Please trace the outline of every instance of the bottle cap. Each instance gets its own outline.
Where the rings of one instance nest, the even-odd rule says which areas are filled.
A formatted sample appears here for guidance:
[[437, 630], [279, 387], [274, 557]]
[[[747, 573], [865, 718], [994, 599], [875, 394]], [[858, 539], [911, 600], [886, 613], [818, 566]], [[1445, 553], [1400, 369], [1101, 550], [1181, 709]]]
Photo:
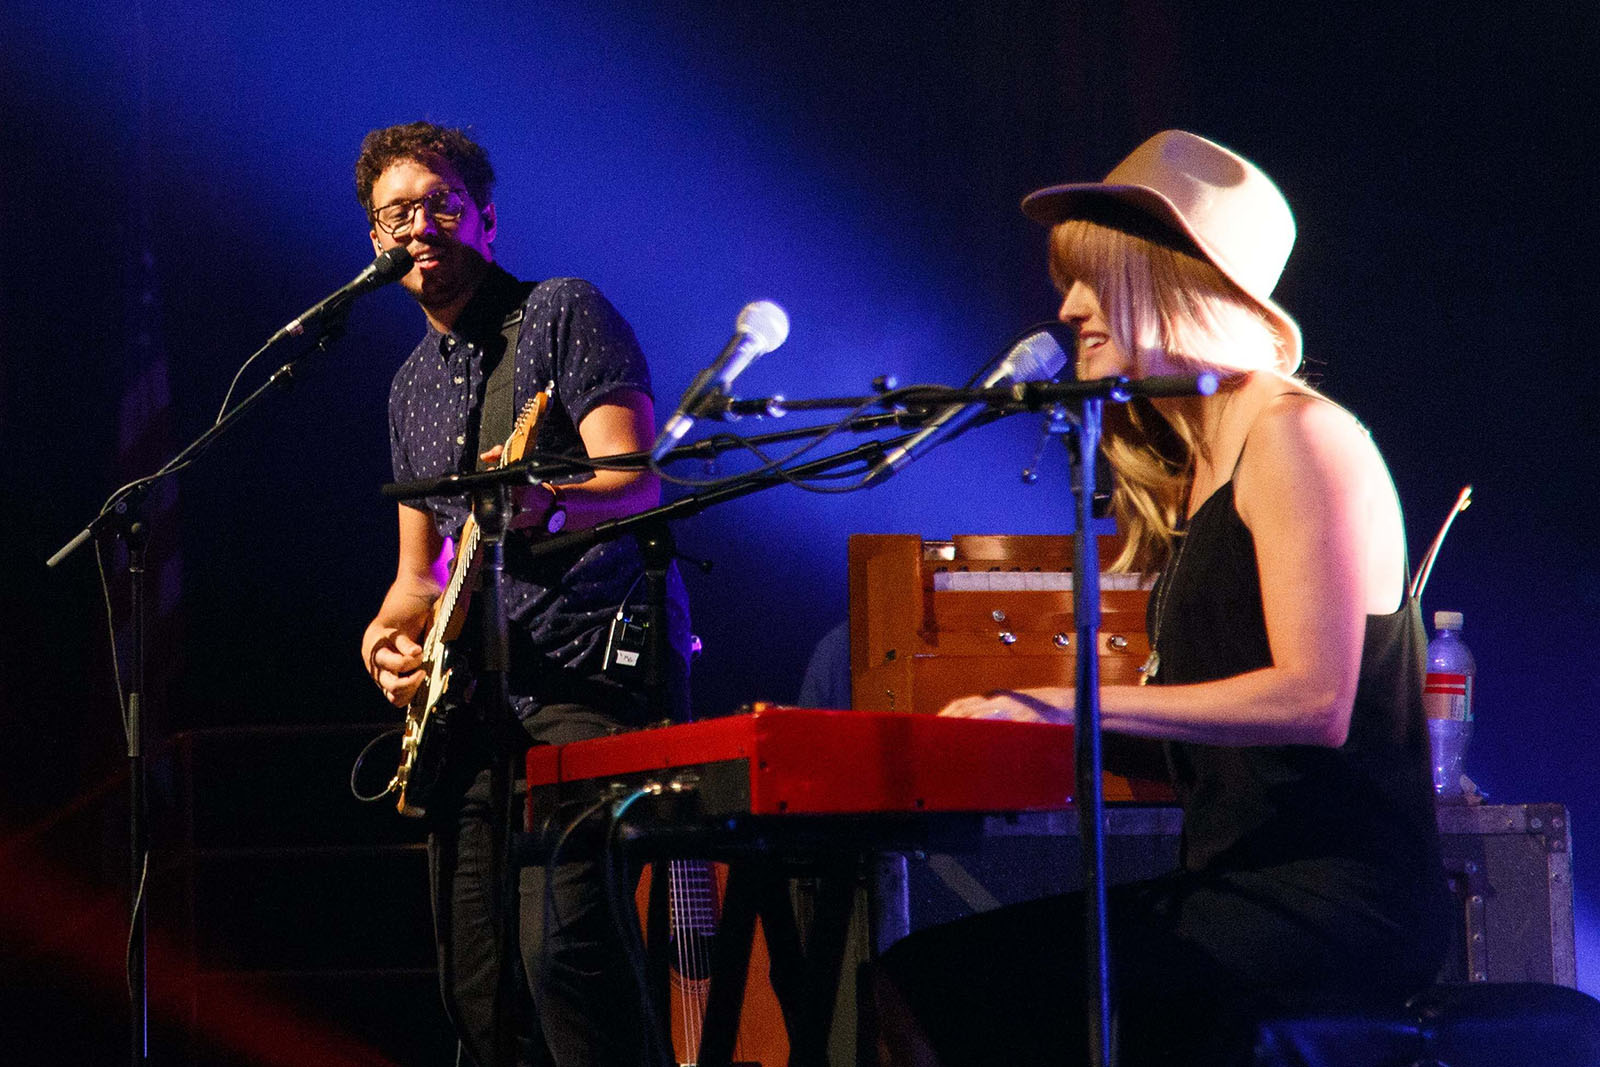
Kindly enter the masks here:
[[1464, 618], [1463, 613], [1451, 611], [1437, 611], [1434, 615], [1434, 625], [1436, 630], [1448, 630], [1459, 631], [1463, 628]]

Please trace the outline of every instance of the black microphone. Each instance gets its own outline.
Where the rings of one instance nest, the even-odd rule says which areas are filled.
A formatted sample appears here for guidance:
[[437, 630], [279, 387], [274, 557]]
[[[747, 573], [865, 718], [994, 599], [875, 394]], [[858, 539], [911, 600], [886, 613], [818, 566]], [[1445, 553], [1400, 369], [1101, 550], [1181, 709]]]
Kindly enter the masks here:
[[[1045, 381], [1055, 377], [1067, 363], [1067, 352], [1058, 335], [1066, 337], [1069, 345], [1073, 344], [1071, 327], [1064, 324], [1046, 324], [1031, 332], [1010, 348], [1001, 361], [975, 388], [991, 388], [1007, 383]], [[952, 436], [962, 431], [972, 420], [988, 408], [982, 403], [947, 405], [904, 444], [892, 449], [876, 462], [863, 480], [863, 488], [879, 484], [936, 443], [935, 438]]]
[[300, 336], [314, 323], [340, 310], [356, 296], [398, 280], [410, 270], [413, 264], [413, 257], [406, 247], [398, 245], [381, 253], [351, 281], [285, 325], [268, 341], [268, 347], [289, 336]]
[[652, 461], [657, 462], [684, 436], [704, 411], [709, 402], [725, 394], [729, 386], [756, 358], [781, 346], [787, 338], [790, 323], [783, 309], [771, 301], [761, 300], [746, 305], [737, 317], [734, 335], [712, 365], [701, 372], [686, 390], [675, 412], [667, 421], [651, 450]]

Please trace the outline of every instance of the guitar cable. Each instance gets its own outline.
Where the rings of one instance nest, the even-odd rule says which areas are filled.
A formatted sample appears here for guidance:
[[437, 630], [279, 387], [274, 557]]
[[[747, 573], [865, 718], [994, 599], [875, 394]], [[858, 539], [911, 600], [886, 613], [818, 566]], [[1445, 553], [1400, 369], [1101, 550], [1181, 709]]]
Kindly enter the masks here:
[[392, 778], [382, 792], [374, 794], [363, 794], [358, 785], [358, 777], [364, 762], [378, 743], [393, 735], [400, 735], [404, 732], [399, 726], [386, 729], [367, 742], [356, 756], [351, 769], [349, 781], [350, 791], [357, 800], [363, 802], [374, 802], [382, 799], [395, 791], [397, 780]]
[[[557, 914], [555, 890], [556, 872], [562, 851], [577, 828], [601, 811], [610, 800], [608, 796], [583, 808], [578, 815], [568, 822], [552, 845], [544, 864], [545, 876], [541, 905], [543, 918], [542, 924], [545, 934], [541, 941], [540, 950], [533, 980], [534, 988], [542, 989], [546, 980], [549, 963], [549, 933], [554, 927]], [[554, 811], [544, 819], [545, 831], [555, 816]]]
[[623, 877], [620, 868], [622, 818], [628, 808], [644, 796], [661, 794], [662, 786], [653, 783], [634, 790], [612, 804], [603, 860], [608, 902], [624, 945], [637, 987], [648, 1054], [663, 1067], [675, 1067], [671, 1047], [665, 1040], [667, 1029], [660, 1019], [654, 999], [650, 992], [644, 946], [636, 916], [630, 914], [628, 906], [631, 902], [622, 889]]

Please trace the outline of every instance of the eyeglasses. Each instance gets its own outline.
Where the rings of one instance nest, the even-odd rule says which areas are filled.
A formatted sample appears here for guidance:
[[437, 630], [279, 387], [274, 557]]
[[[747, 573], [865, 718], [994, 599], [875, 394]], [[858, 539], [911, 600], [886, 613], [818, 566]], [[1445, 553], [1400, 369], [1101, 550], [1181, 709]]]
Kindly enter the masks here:
[[452, 187], [441, 187], [419, 197], [394, 202], [377, 209], [371, 215], [374, 224], [390, 236], [396, 238], [411, 230], [416, 211], [419, 206], [431, 217], [440, 223], [452, 223], [460, 219], [466, 205], [465, 190]]

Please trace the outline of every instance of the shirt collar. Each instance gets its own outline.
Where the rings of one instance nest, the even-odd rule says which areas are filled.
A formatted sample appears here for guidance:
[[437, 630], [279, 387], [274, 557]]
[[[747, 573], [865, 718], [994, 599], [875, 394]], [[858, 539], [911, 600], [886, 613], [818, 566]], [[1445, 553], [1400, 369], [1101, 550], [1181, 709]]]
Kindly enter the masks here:
[[507, 316], [525, 295], [522, 285], [515, 277], [495, 263], [489, 263], [487, 273], [458, 317], [451, 332], [446, 334], [429, 325], [427, 343], [449, 363], [462, 342], [470, 342], [482, 348], [486, 340], [498, 334]]

